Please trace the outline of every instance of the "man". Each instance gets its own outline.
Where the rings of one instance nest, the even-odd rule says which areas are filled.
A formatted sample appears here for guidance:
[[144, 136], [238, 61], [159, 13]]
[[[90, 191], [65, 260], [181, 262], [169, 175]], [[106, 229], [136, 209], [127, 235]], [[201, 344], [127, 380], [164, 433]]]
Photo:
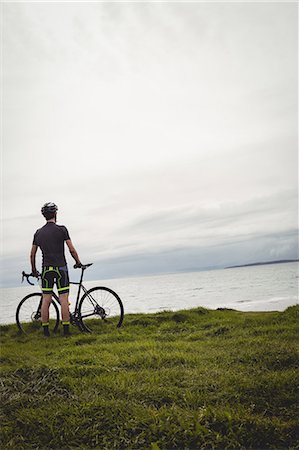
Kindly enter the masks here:
[[64, 335], [69, 335], [70, 314], [69, 309], [69, 281], [68, 270], [64, 250], [64, 242], [66, 242], [70, 252], [76, 263], [74, 267], [80, 267], [81, 263], [78, 254], [73, 245], [66, 227], [61, 225], [56, 225], [57, 214], [58, 208], [54, 203], [50, 202], [41, 207], [41, 211], [47, 222], [44, 226], [36, 231], [34, 235], [30, 258], [32, 270], [32, 274], [36, 277], [40, 275], [36, 269], [36, 253], [39, 246], [42, 252], [42, 276], [41, 274], [43, 296], [41, 312], [43, 330], [45, 336], [50, 336], [49, 329], [49, 309], [52, 299], [52, 295], [54, 284], [56, 282], [61, 308], [61, 312]]

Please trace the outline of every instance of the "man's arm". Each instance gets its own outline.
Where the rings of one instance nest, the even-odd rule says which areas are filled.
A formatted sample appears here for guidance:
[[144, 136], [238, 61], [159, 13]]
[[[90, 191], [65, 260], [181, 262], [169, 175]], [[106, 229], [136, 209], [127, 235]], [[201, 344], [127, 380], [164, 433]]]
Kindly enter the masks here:
[[36, 269], [36, 255], [38, 247], [37, 245], [33, 244], [32, 247], [30, 255], [30, 259], [31, 265], [32, 274], [35, 276], [37, 276], [38, 273]]
[[74, 259], [76, 262], [76, 264], [81, 265], [81, 263], [77, 252], [73, 245], [71, 240], [70, 239], [65, 241], [69, 249], [71, 255]]

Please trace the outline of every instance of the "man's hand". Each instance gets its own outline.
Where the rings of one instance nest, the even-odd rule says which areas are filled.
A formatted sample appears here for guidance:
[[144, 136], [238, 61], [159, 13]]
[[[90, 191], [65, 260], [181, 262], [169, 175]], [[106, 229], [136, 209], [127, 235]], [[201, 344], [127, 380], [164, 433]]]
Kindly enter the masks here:
[[80, 263], [76, 263], [73, 267], [75, 268], [73, 269], [80, 268], [82, 267], [82, 264]]
[[41, 276], [39, 272], [37, 270], [33, 270], [32, 272], [32, 276], [36, 278], [39, 278]]

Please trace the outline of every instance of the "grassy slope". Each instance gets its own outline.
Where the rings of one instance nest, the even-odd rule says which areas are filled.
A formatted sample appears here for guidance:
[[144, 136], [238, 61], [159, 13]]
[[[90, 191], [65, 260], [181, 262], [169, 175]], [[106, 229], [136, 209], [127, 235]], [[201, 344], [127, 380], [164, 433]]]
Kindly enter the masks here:
[[126, 317], [123, 328], [119, 330], [99, 326], [97, 332], [87, 335], [74, 331], [74, 335], [67, 339], [58, 335], [45, 340], [39, 333], [28, 336], [18, 336], [15, 326], [2, 327], [1, 359], [2, 363], [2, 389], [1, 448], [60, 448], [138, 449], [245, 448], [296, 448], [299, 444], [295, 434], [298, 417], [296, 389], [298, 385], [298, 348], [296, 344], [299, 307], [295, 306], [282, 313], [242, 313], [230, 310], [212, 311], [200, 308], [188, 311], [170, 312], [148, 315], [131, 315]]

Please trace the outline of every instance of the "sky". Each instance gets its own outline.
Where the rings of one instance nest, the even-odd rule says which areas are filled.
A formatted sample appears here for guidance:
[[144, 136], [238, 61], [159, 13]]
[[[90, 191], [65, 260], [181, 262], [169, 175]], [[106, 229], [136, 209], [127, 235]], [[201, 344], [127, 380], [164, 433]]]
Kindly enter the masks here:
[[[45, 223], [39, 209], [45, 202], [52, 201], [58, 205], [58, 223], [66, 226], [83, 263], [95, 263], [87, 274], [90, 280], [203, 269], [261, 261], [298, 258], [298, 4], [294, 2], [58, 2], [2, 2], [1, 7], [1, 72], [2, 244], [1, 286], [19, 286], [21, 270], [30, 271], [29, 256], [34, 232]], [[73, 259], [67, 256], [70, 268]]]

